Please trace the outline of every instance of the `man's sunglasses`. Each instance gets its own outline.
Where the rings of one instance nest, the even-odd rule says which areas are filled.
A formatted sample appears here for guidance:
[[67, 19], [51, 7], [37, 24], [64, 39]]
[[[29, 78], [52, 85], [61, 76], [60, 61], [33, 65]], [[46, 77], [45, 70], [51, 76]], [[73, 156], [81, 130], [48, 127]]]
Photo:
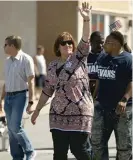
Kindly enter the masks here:
[[69, 41], [62, 41], [59, 43], [63, 46], [67, 45], [65, 44], [72, 45], [73, 43], [73, 41], [71, 40], [67, 40]]

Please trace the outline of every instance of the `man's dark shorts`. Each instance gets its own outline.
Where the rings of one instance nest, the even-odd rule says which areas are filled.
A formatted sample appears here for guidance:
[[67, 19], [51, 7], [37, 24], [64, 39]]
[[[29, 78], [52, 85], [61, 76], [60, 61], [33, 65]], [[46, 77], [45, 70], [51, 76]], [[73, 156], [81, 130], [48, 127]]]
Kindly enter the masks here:
[[44, 86], [45, 80], [45, 75], [36, 75], [35, 78], [35, 83], [36, 87], [41, 88], [45, 87]]

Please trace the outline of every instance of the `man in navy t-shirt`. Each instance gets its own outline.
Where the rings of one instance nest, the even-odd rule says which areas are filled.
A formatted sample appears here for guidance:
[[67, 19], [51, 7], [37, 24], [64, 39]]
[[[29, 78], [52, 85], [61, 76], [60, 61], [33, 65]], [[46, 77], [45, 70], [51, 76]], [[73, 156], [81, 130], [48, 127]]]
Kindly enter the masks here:
[[124, 38], [122, 34], [118, 31], [114, 31], [108, 36], [106, 40], [104, 45], [104, 49], [107, 54], [103, 54], [99, 57], [98, 62], [98, 72], [99, 84], [97, 100], [95, 106], [95, 111], [93, 124], [92, 129], [92, 145], [95, 156], [100, 160], [109, 160], [108, 151], [108, 141], [113, 130], [114, 130], [115, 134], [117, 150], [117, 160], [132, 160], [132, 134], [131, 136], [132, 128], [132, 98], [132, 57], [131, 53], [129, 53], [128, 49], [127, 44], [124, 43]]
[[96, 98], [94, 97], [95, 95], [95, 88], [97, 83], [96, 79], [97, 81], [97, 71], [98, 67], [97, 63], [97, 59], [99, 56], [103, 51], [103, 46], [104, 40], [103, 35], [98, 31], [96, 31], [92, 33], [90, 37], [91, 52], [89, 54], [87, 60], [88, 71], [88, 75], [90, 79], [90, 88], [93, 98]]
[[[124, 94], [129, 83], [130, 82], [132, 81], [132, 57], [130, 53], [124, 51], [118, 56], [113, 56], [115, 57], [108, 55], [103, 55], [99, 60], [98, 65], [99, 63], [98, 70], [99, 86], [98, 95], [97, 100], [103, 105], [105, 110], [110, 110], [108, 111], [115, 110], [118, 103], [123, 97]], [[127, 101], [127, 105], [130, 105], [132, 102], [132, 98], [129, 98]]]

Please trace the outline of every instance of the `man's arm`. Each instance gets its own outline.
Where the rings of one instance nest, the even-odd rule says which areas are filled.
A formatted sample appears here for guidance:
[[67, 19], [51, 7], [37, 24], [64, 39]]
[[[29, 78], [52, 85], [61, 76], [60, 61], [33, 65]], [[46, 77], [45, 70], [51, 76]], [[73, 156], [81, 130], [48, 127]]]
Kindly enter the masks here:
[[130, 97], [131, 99], [132, 95], [132, 82], [129, 82], [129, 83], [126, 90], [124, 95], [122, 99], [120, 101], [117, 106], [116, 111], [117, 114], [121, 114], [125, 112], [127, 104], [127, 103]]
[[34, 63], [35, 73], [37, 75], [39, 75], [39, 72], [37, 66], [37, 61], [35, 55], [33, 58]]
[[26, 111], [29, 115], [30, 114], [34, 111], [34, 108], [32, 106], [34, 102], [34, 75], [30, 76], [28, 78], [28, 84], [29, 96], [28, 107], [27, 105]]
[[26, 61], [25, 62], [25, 71], [27, 79], [28, 84], [29, 96], [29, 102], [31, 103], [28, 103], [28, 107], [26, 109], [27, 113], [30, 114], [33, 112], [33, 108], [32, 108], [34, 96], [34, 76], [35, 78], [34, 64], [33, 59], [31, 57], [27, 57]]
[[126, 69], [127, 73], [127, 77], [128, 83], [125, 93], [123, 97], [125, 97], [127, 100], [128, 102], [128, 99], [132, 97], [132, 55], [128, 61], [127, 68]]
[[0, 111], [2, 111], [2, 105], [5, 95], [5, 83], [2, 88], [2, 92], [0, 102]]
[[34, 97], [34, 75], [30, 76], [28, 78], [28, 83], [29, 97], [29, 101], [33, 101]]
[[129, 82], [128, 87], [127, 85], [126, 91], [123, 97], [125, 97], [127, 100], [132, 97], [132, 82]]
[[99, 83], [99, 80], [96, 80], [96, 85], [92, 96], [93, 96], [94, 101], [97, 96]]
[[29, 101], [33, 101], [34, 91], [34, 76], [35, 78], [34, 64], [33, 59], [30, 57], [29, 56], [25, 62], [25, 71], [27, 79], [29, 92]]
[[2, 88], [2, 92], [1, 96], [0, 103], [4, 100], [5, 94], [5, 83]]

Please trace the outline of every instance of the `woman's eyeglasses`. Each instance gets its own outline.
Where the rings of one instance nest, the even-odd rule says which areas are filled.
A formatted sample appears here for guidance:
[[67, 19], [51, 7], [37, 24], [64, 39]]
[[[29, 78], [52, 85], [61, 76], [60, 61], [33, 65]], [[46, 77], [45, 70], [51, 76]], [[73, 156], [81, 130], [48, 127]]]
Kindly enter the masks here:
[[67, 45], [65, 44], [72, 45], [73, 43], [73, 41], [71, 40], [67, 40], [69, 41], [62, 41], [59, 43], [63, 46]]

